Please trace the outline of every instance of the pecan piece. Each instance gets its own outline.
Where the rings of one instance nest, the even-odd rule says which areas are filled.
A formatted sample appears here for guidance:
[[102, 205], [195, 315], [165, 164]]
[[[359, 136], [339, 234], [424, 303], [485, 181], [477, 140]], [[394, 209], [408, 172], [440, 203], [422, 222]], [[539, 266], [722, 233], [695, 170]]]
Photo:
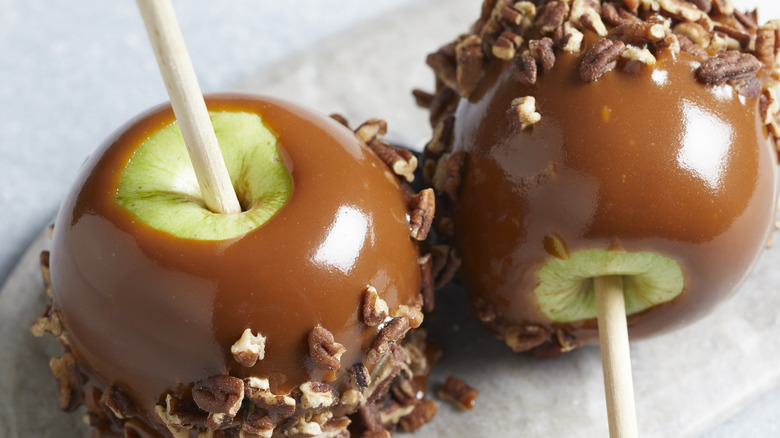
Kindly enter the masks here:
[[521, 132], [530, 126], [541, 121], [541, 115], [536, 110], [536, 102], [534, 96], [525, 96], [512, 99], [511, 106], [507, 111], [507, 116], [512, 124], [518, 132]]
[[491, 48], [491, 53], [497, 58], [504, 60], [510, 60], [514, 58], [517, 48], [511, 39], [505, 36], [501, 35], [496, 40], [493, 44]]
[[462, 261], [457, 254], [457, 252], [453, 247], [446, 245], [437, 245], [430, 248], [432, 259], [431, 275], [434, 280], [434, 289], [439, 289], [449, 282], [454, 276]]
[[703, 62], [697, 70], [697, 77], [703, 82], [707, 84], [722, 84], [730, 80], [746, 79], [755, 76], [762, 66], [761, 62], [751, 54], [741, 53], [737, 51], [727, 51], [718, 54]]
[[45, 250], [40, 253], [40, 259], [39, 257], [40, 264], [41, 274], [47, 296], [51, 298], [53, 295], [51, 286], [50, 263], [50, 251]]
[[526, 324], [527, 325], [509, 327], [506, 331], [504, 337], [506, 344], [514, 351], [519, 353], [530, 350], [543, 344], [549, 340], [550, 335], [544, 327], [538, 325]]
[[313, 381], [309, 382], [306, 382], [300, 385], [301, 397], [299, 407], [305, 410], [311, 410], [325, 408], [327, 408], [337, 403], [337, 399], [335, 389], [329, 385], [322, 382]]
[[418, 89], [413, 89], [412, 93], [415, 99], [416, 104], [421, 108], [430, 109], [434, 99], [434, 95], [425, 91]]
[[52, 300], [49, 300], [44, 311], [32, 324], [30, 328], [31, 333], [36, 337], [41, 337], [47, 332], [52, 334], [53, 336], [58, 337], [63, 333], [63, 328], [61, 320], [59, 316], [59, 312], [53, 309], [53, 305]]
[[308, 340], [310, 358], [317, 368], [324, 371], [334, 371], [340, 368], [340, 357], [346, 351], [342, 344], [336, 342], [331, 332], [319, 325], [318, 325], [309, 333]]
[[537, 64], [531, 53], [527, 51], [513, 59], [511, 69], [511, 73], [514, 79], [526, 86], [530, 86], [536, 83], [537, 75]]
[[691, 41], [690, 39], [683, 35], [679, 35], [678, 40], [682, 51], [687, 53], [702, 61], [707, 59], [709, 57], [709, 53], [705, 49]]
[[540, 62], [544, 70], [547, 71], [553, 67], [556, 59], [553, 49], [554, 43], [549, 37], [545, 37], [539, 40], [529, 40], [529, 49], [534, 58]]
[[414, 173], [417, 167], [417, 159], [412, 152], [405, 149], [397, 148], [383, 141], [375, 140], [368, 144], [369, 148], [397, 175], [402, 177], [408, 182], [414, 181]]
[[632, 61], [640, 62], [646, 65], [651, 66], [655, 65], [656, 59], [652, 53], [648, 49], [628, 48], [623, 52], [621, 56], [626, 59]]
[[774, 29], [762, 26], [763, 27], [757, 29], [756, 34], [755, 51], [755, 55], [757, 59], [767, 66], [770, 67], [774, 66], [776, 62], [775, 48], [776, 44], [776, 37]]
[[684, 36], [694, 43], [702, 47], [708, 47], [712, 39], [712, 34], [699, 24], [692, 22], [685, 22], [677, 24], [674, 28], [674, 33], [680, 35]]
[[739, 47], [734, 48], [746, 50], [752, 41], [751, 35], [743, 31], [730, 26], [723, 25], [718, 23], [714, 25], [714, 30], [721, 33], [734, 40], [738, 43]]
[[438, 412], [438, 406], [433, 401], [427, 400], [423, 400], [418, 404], [416, 405], [411, 413], [401, 418], [400, 423], [399, 423], [403, 430], [410, 432], [416, 431], [421, 427], [431, 421]]
[[709, 15], [691, 3], [680, 0], [658, 0], [661, 11], [669, 15], [682, 21], [696, 22], [702, 20], [709, 20]]
[[403, 304], [399, 305], [393, 317], [398, 317], [402, 316], [408, 319], [411, 328], [418, 328], [421, 324], [424, 317], [422, 313], [418, 307], [411, 306]]
[[446, 163], [446, 176], [442, 190], [450, 199], [455, 200], [457, 197], [462, 181], [462, 174], [465, 161], [465, 153], [462, 151], [458, 151], [448, 156]]
[[155, 405], [155, 412], [159, 418], [173, 436], [175, 438], [188, 438], [190, 429], [196, 424], [205, 421], [206, 417], [194, 403], [190, 398], [188, 401], [178, 399], [171, 394], [166, 394], [165, 406], [159, 405]]
[[241, 425], [241, 431], [239, 435], [242, 438], [271, 438], [274, 430], [276, 428], [277, 422], [272, 416], [267, 414], [264, 410], [251, 406]]
[[641, 20], [635, 15], [620, 7], [615, 6], [613, 3], [605, 3], [602, 8], [602, 17], [610, 24], [616, 27], [623, 24], [634, 22], [641, 22]]
[[632, 22], [620, 25], [611, 30], [608, 34], [610, 39], [620, 40], [626, 43], [638, 46], [642, 46], [649, 43], [653, 44], [663, 39], [666, 35], [666, 31], [664, 25], [644, 22]]
[[362, 435], [365, 437], [390, 437], [390, 433], [383, 426], [380, 413], [376, 405], [372, 403], [370, 403], [361, 407], [358, 411], [359, 417], [367, 431], [373, 433], [366, 435]]
[[478, 85], [481, 75], [483, 63], [482, 42], [481, 38], [475, 35], [471, 35], [456, 45], [456, 72], [457, 90], [461, 96], [468, 97]]
[[369, 285], [363, 295], [362, 310], [362, 322], [368, 326], [376, 326], [383, 322], [389, 314], [388, 304], [379, 296], [375, 288]]
[[66, 412], [72, 412], [80, 406], [84, 399], [81, 378], [77, 365], [75, 357], [69, 352], [65, 352], [61, 358], [52, 358], [49, 363], [52, 372], [58, 387], [60, 408]]
[[425, 150], [427, 154], [435, 158], [441, 156], [449, 146], [451, 141], [454, 124], [454, 115], [448, 115], [448, 116], [441, 118], [435, 126], [433, 132], [432, 139], [426, 146]]
[[266, 338], [261, 334], [254, 335], [251, 329], [247, 328], [239, 339], [231, 347], [231, 353], [236, 361], [244, 367], [251, 367], [255, 365], [258, 360], [264, 359], [265, 355], [265, 346]]
[[420, 267], [421, 279], [420, 291], [423, 298], [423, 310], [426, 312], [430, 312], [434, 309], [435, 298], [432, 274], [432, 257], [430, 253], [420, 258], [418, 262]]
[[553, 33], [556, 29], [562, 25], [569, 13], [569, 4], [565, 1], [551, 1], [539, 7], [536, 15], [535, 24], [539, 27], [539, 32], [543, 35]]
[[370, 348], [375, 351], [375, 354], [382, 355], [386, 354], [389, 350], [391, 344], [395, 344], [411, 327], [409, 320], [404, 316], [394, 317], [385, 327], [380, 330]]
[[275, 413], [281, 416], [286, 417], [293, 415], [296, 409], [296, 400], [287, 395], [276, 395], [271, 392], [268, 380], [255, 377], [250, 377], [243, 380], [245, 393], [247, 399], [251, 400], [254, 405], [263, 410]]
[[387, 131], [387, 124], [385, 120], [376, 118], [372, 118], [360, 125], [355, 131], [355, 135], [363, 142], [368, 145], [383, 138]]
[[368, 387], [371, 383], [371, 377], [367, 369], [363, 363], [358, 362], [354, 364], [351, 368], [351, 372], [352, 380], [357, 387], [361, 389]]
[[433, 219], [435, 211], [435, 195], [433, 189], [428, 188], [423, 190], [411, 198], [410, 203], [411, 207], [410, 218], [410, 235], [414, 240], [422, 241], [426, 239], [428, 235]]
[[120, 388], [114, 384], [107, 386], [100, 399], [100, 404], [109, 409], [118, 419], [127, 419], [137, 415], [137, 410], [135, 405], [131, 398]]
[[461, 409], [470, 410], [474, 407], [476, 399], [479, 395], [479, 391], [469, 385], [469, 384], [462, 380], [453, 376], [448, 376], [444, 383], [438, 392], [439, 397], [452, 402]]
[[330, 118], [336, 121], [342, 125], [348, 128], [349, 128], [349, 123], [347, 119], [342, 115], [338, 113], [333, 113], [329, 115]]
[[601, 11], [599, 2], [594, 0], [574, 0], [572, 3], [570, 16], [571, 21], [595, 32], [600, 36], [607, 36], [607, 30], [600, 16]]
[[430, 54], [426, 57], [426, 64], [432, 68], [437, 79], [441, 81], [446, 87], [453, 89], [457, 89], [456, 70], [456, 64], [454, 59], [447, 56], [443, 53], [443, 48], [438, 51]]
[[579, 71], [581, 79], [587, 83], [595, 81], [608, 71], [612, 69], [620, 56], [625, 49], [625, 44], [621, 41], [614, 41], [608, 38], [604, 38], [597, 43], [588, 50], [583, 57]]
[[210, 430], [216, 430], [229, 426], [240, 409], [244, 396], [244, 382], [238, 378], [226, 375], [214, 375], [195, 384], [192, 390], [192, 396], [193, 400], [199, 408], [209, 413], [206, 425]]
[[584, 34], [574, 27], [568, 21], [563, 26], [556, 31], [555, 36], [555, 45], [565, 51], [571, 53], [577, 54], [581, 52], [582, 47], [582, 43], [584, 39]]

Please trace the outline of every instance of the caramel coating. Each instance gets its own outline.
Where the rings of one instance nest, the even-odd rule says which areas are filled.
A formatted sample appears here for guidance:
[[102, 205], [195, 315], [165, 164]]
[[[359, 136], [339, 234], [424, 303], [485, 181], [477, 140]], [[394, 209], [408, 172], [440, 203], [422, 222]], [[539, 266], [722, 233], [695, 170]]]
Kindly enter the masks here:
[[[490, 60], [477, 90], [459, 103], [455, 115], [452, 151], [466, 154], [461, 192], [453, 206], [455, 239], [463, 259], [462, 275], [469, 288], [494, 307], [500, 326], [536, 324], [573, 335], [579, 344], [597, 341], [595, 319], [568, 324], [555, 324], [539, 312], [533, 290], [538, 281], [535, 273], [556, 254], [549, 249], [551, 238], [560, 238], [570, 253], [585, 249], [622, 249], [629, 252], [651, 251], [678, 261], [684, 271], [684, 292], [674, 300], [628, 317], [631, 336], [641, 336], [693, 320], [733, 292], [744, 279], [765, 245], [774, 216], [777, 196], [777, 156], [760, 117], [758, 99], [741, 97], [728, 85], [708, 86], [694, 80], [697, 61], [684, 52], [676, 56], [666, 53], [653, 68], [622, 63], [614, 70], [592, 83], [584, 83], [577, 74], [580, 56], [561, 52], [554, 68], [539, 75], [536, 85], [527, 88], [511, 77], [508, 61]], [[513, 98], [534, 95], [541, 121], [519, 132], [505, 115]]]
[[[272, 98], [224, 95], [206, 98], [210, 111], [234, 110], [257, 113], [279, 139], [280, 149], [293, 181], [293, 194], [285, 206], [265, 225], [238, 238], [224, 241], [199, 241], [178, 238], [144, 225], [114, 201], [122, 169], [140, 143], [155, 131], [173, 122], [173, 113], [167, 106], [150, 111], [119, 131], [89, 160], [59, 212], [53, 238], [51, 269], [55, 308], [61, 313], [73, 353], [89, 378], [121, 386], [136, 403], [142, 417], [149, 418], [168, 392], [179, 395], [187, 385], [216, 374], [268, 377], [273, 392], [283, 393], [308, 380], [331, 381], [338, 388], [352, 364], [362, 361], [377, 332], [359, 321], [361, 299], [368, 285], [374, 287], [392, 310], [417, 303], [420, 280], [417, 248], [409, 237], [407, 199], [396, 177], [353, 133], [332, 119]], [[309, 358], [308, 333], [319, 324], [326, 328], [347, 351], [341, 357], [341, 369], [334, 372], [319, 371]], [[265, 357], [249, 369], [237, 363], [229, 350], [247, 328], [266, 337]]]

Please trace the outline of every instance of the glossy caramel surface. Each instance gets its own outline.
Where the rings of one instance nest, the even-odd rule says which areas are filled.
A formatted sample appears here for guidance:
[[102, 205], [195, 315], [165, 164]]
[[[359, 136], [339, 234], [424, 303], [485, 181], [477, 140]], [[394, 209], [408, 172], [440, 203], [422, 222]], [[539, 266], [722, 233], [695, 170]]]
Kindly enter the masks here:
[[[562, 53], [551, 71], [540, 72], [536, 85], [526, 88], [512, 78], [507, 63], [491, 61], [478, 88], [468, 100], [461, 100], [456, 113], [453, 151], [466, 151], [466, 169], [454, 216], [458, 246], [463, 258], [462, 273], [467, 285], [498, 309], [500, 322], [509, 324], [550, 323], [539, 311], [532, 291], [538, 282], [535, 272], [554, 256], [547, 243], [558, 236], [570, 252], [586, 249], [623, 249], [630, 252], [652, 251], [679, 261], [686, 279], [684, 291], [677, 299], [628, 318], [632, 335], [642, 335], [693, 319], [735, 291], [764, 247], [775, 216], [777, 157], [758, 115], [758, 100], [739, 97], [730, 86], [706, 86], [695, 80], [696, 61], [686, 54], [661, 56], [654, 68], [623, 62], [592, 84], [583, 83], [578, 76], [579, 56]], [[513, 98], [534, 95], [541, 121], [519, 134], [505, 115]], [[595, 320], [561, 326], [585, 342], [595, 340]]]
[[[206, 100], [210, 111], [255, 111], [279, 138], [280, 149], [293, 181], [293, 193], [287, 204], [265, 225], [239, 238], [222, 241], [199, 241], [178, 238], [147, 226], [113, 202], [122, 168], [140, 142], [174, 119], [169, 107], [154, 110], [125, 127], [91, 158], [61, 209], [55, 227], [51, 267], [56, 308], [61, 312], [74, 353], [86, 371], [105, 383], [117, 383], [135, 399], [147, 415], [168, 391], [184, 391], [187, 385], [215, 374], [269, 377], [273, 392], [285, 392], [309, 379], [332, 380], [342, 375], [325, 375], [314, 367], [308, 356], [307, 334], [317, 323], [330, 330], [347, 351], [341, 358], [343, 371], [362, 358], [377, 330], [358, 322], [362, 294], [368, 284], [376, 288], [392, 310], [400, 304], [413, 304], [418, 294], [420, 279], [416, 248], [409, 237], [406, 199], [397, 181], [384, 164], [345, 127], [326, 117], [275, 99], [255, 97], [216, 96]], [[243, 368], [232, 359], [230, 347], [247, 327], [267, 337], [265, 357], [252, 368]]]

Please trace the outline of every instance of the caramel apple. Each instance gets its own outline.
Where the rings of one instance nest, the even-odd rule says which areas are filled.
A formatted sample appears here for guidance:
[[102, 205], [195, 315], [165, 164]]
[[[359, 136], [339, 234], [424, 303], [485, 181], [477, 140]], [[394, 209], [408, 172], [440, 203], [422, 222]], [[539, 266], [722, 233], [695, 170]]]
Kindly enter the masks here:
[[[391, 429], [417, 409], [430, 413], [430, 402], [417, 397], [418, 377], [428, 371], [422, 335], [402, 344], [403, 334], [421, 324], [422, 289], [427, 288], [416, 241], [425, 238], [433, 211], [430, 190], [414, 196], [391, 169], [413, 170], [414, 162], [381, 140], [385, 124], [374, 119], [353, 132], [337, 121], [292, 104], [270, 98], [220, 94], [206, 99], [211, 119], [243, 211], [235, 214], [214, 214], [204, 207], [171, 107], [163, 106], [144, 114], [108, 139], [103, 147], [89, 159], [56, 218], [51, 253], [44, 257], [53, 298], [44, 315], [32, 326], [35, 333], [52, 332], [63, 345], [66, 353], [50, 362], [60, 390], [60, 406], [69, 412], [84, 403], [98, 436], [191, 436], [218, 431], [244, 437], [296, 436], [348, 436], [352, 413], [361, 428], [377, 427], [359, 419], [379, 417], [377, 403], [396, 403], [396, 416], [384, 425]], [[414, 394], [399, 401], [388, 391], [399, 384]], [[384, 151], [382, 160], [373, 150]]]
[[462, 258], [461, 274], [478, 317], [514, 350], [553, 355], [598, 340], [593, 278], [604, 276], [622, 276], [630, 335], [640, 337], [695, 320], [731, 294], [740, 285], [766, 244], [776, 215], [778, 112], [775, 67], [780, 38], [775, 22], [758, 27], [755, 14], [742, 13], [718, 1], [707, 10], [683, 1], [568, 2], [564, 1], [509, 1], [485, 1], [482, 14], [470, 32], [428, 57], [438, 81], [436, 95], [417, 94], [430, 111], [435, 136], [426, 149], [426, 176], [438, 192], [438, 230], [442, 240], [453, 242]]

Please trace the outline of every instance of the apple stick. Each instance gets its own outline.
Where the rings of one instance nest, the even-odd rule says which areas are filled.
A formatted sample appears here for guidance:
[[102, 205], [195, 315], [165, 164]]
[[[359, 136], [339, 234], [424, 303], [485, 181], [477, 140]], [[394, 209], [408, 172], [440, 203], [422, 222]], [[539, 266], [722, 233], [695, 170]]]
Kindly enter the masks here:
[[598, 316], [598, 325], [610, 434], [610, 438], [634, 438], [638, 437], [630, 357], [628, 332], [622, 281], [621, 276], [594, 277], [594, 284]]
[[242, 211], [233, 187], [212, 126], [203, 97], [170, 0], [137, 0], [138, 5], [165, 84], [174, 113], [180, 127], [207, 208], [216, 213], [237, 213]]

